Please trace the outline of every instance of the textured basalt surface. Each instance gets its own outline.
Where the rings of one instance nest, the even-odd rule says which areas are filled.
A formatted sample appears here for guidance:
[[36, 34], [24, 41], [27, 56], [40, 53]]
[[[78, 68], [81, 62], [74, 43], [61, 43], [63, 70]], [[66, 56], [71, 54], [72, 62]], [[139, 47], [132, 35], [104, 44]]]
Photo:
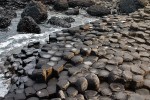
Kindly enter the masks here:
[[[20, 53], [9, 56], [6, 60], [4, 66], [8, 68], [5, 71], [5, 77], [11, 77], [12, 84], [8, 94], [4, 98], [4, 100], [134, 100], [138, 98], [138, 100], [150, 100], [150, 35], [149, 16], [148, 11], [145, 7], [145, 11], [142, 10], [134, 13], [129, 16], [113, 15], [105, 16], [94, 22], [74, 28], [66, 29], [56, 33], [55, 35], [50, 35], [49, 42], [43, 45], [38, 42], [30, 43], [22, 49]], [[146, 16], [142, 16], [144, 19], [144, 24], [141, 18], [141, 12]]]

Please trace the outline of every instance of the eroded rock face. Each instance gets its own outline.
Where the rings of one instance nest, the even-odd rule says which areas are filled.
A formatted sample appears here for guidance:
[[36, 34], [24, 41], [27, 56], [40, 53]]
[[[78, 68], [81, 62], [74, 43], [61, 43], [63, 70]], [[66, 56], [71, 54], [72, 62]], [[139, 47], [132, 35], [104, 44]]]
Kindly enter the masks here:
[[50, 24], [62, 27], [67, 28], [71, 27], [71, 24], [66, 21], [65, 20], [58, 17], [53, 17], [49, 19], [48, 23], [50, 23]]
[[94, 2], [91, 0], [69, 0], [68, 2], [70, 7], [74, 7], [78, 6], [83, 7], [91, 7], [89, 6], [94, 5]]
[[24, 16], [26, 17], [22, 18], [18, 24], [17, 29], [18, 32], [22, 32], [33, 33], [40, 33], [41, 31], [40, 27], [38, 25], [34, 20], [33, 18], [29, 16]]
[[35, 1], [31, 1], [26, 7], [22, 13], [21, 16], [22, 18], [26, 16], [30, 16], [31, 17], [38, 23], [42, 22], [42, 21], [46, 20], [48, 15], [47, 14], [47, 9], [45, 5], [40, 2]]
[[102, 16], [110, 14], [110, 9], [107, 8], [103, 6], [99, 5], [92, 5], [94, 6], [90, 6], [87, 10], [87, 13], [93, 16]]
[[67, 10], [69, 6], [68, 5], [68, 1], [66, 0], [57, 0], [54, 5], [54, 9], [60, 11]]

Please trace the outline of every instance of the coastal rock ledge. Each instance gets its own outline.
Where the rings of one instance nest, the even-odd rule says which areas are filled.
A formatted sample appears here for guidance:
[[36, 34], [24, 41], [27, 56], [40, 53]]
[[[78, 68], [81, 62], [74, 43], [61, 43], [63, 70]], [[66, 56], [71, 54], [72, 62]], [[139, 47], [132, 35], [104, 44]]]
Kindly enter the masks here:
[[[5, 77], [11, 77], [11, 87], [8, 93], [2, 100], [136, 100], [138, 97], [138, 100], [150, 100], [150, 53], [149, 55], [150, 47], [150, 36], [149, 15], [143, 11], [147, 16], [140, 16], [141, 13], [137, 12], [133, 13], [129, 16], [119, 15], [112, 15], [106, 16], [97, 21], [69, 29], [65, 29], [59, 32], [54, 35], [50, 35], [49, 42], [44, 44], [40, 44], [39, 42], [32, 42], [23, 48], [19, 53], [8, 56], [4, 64], [5, 68], [8, 68], [5, 71]], [[145, 20], [143, 25], [141, 17]]]

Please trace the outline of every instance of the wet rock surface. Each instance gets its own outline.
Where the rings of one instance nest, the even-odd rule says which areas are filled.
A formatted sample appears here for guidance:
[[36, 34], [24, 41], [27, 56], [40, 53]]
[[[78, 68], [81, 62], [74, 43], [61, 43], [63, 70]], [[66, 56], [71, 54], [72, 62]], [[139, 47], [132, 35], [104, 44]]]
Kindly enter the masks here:
[[94, 5], [94, 2], [91, 0], [69, 0], [68, 3], [70, 7], [74, 7], [78, 6], [83, 7], [91, 7], [89, 6]]
[[68, 1], [66, 0], [56, 0], [55, 4], [54, 5], [54, 9], [60, 11], [67, 10], [69, 8]]
[[47, 9], [45, 5], [40, 2], [35, 1], [31, 1], [26, 7], [22, 13], [21, 16], [22, 18], [26, 16], [30, 16], [31, 17], [38, 23], [39, 23], [47, 19], [48, 15], [47, 14]]
[[41, 31], [40, 27], [38, 25], [34, 20], [32, 17], [28, 16], [27, 16], [23, 18], [22, 18], [18, 24], [17, 29], [18, 32], [22, 32], [31, 33], [40, 33]]
[[[58, 31], [55, 36], [51, 35], [51, 39], [55, 38], [55, 42], [50, 40], [48, 44], [31, 43], [26, 47], [23, 48], [20, 53], [13, 55], [9, 56], [6, 60], [9, 71], [5, 71], [5, 75], [10, 74], [10, 70], [13, 75], [12, 80], [12, 84], [11, 88], [9, 92], [4, 98], [4, 100], [12, 99], [16, 100], [20, 99], [35, 100], [43, 99], [62, 100], [60, 99], [71, 100], [77, 99], [82, 100], [109, 100], [113, 99], [120, 100], [133, 100], [137, 98], [140, 100], [145, 100], [149, 98], [150, 94], [150, 77], [150, 71], [149, 64], [150, 66], [149, 43], [149, 29], [150, 29], [148, 24], [149, 20], [147, 20], [146, 26], [142, 24], [141, 25], [142, 21], [136, 22], [135, 14], [139, 14], [136, 12], [131, 14], [131, 16], [125, 16], [119, 15], [115, 16], [111, 15], [102, 18], [98, 21], [93, 22], [74, 28], [67, 29], [61, 31], [61, 35]], [[134, 24], [137, 24], [137, 26], [133, 25], [130, 19], [135, 20]], [[137, 28], [143, 30], [135, 30], [135, 26]], [[60, 37], [64, 37], [61, 40]]]
[[48, 24], [49, 22], [50, 24], [62, 27], [67, 28], [71, 27], [71, 24], [69, 22], [71, 21], [72, 23], [72, 19], [70, 20], [69, 18], [67, 19], [68, 18], [64, 19], [57, 17], [52, 17], [48, 20]]
[[9, 18], [5, 17], [0, 17], [0, 28], [6, 28], [11, 24], [11, 20]]

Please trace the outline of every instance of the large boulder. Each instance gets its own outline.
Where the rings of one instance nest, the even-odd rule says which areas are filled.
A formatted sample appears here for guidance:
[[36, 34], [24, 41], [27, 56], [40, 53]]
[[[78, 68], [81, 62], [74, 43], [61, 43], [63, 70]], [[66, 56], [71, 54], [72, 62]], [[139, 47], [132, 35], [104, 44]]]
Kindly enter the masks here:
[[110, 14], [111, 11], [109, 11], [111, 10], [103, 6], [99, 5], [94, 5], [92, 6], [87, 9], [87, 13], [93, 16], [102, 16]]
[[128, 13], [126, 14], [131, 13], [142, 7], [143, 7], [143, 6], [142, 2], [139, 2], [139, 0], [120, 0], [119, 5], [119, 11], [122, 13]]
[[22, 32], [33, 33], [40, 33], [41, 31], [40, 27], [38, 25], [34, 20], [33, 18], [29, 16], [24, 16], [26, 17], [22, 18], [18, 24], [17, 29], [18, 32]]
[[68, 5], [68, 1], [66, 0], [57, 0], [54, 5], [54, 9], [60, 11], [67, 10], [69, 6]]
[[47, 11], [47, 7], [39, 1], [40, 2], [36, 1], [31, 1], [26, 7], [22, 13], [21, 16], [22, 18], [26, 16], [30, 16], [31, 17], [38, 23], [39, 23], [47, 19], [48, 16]]
[[10, 19], [6, 17], [0, 17], [0, 28], [7, 28], [11, 23], [11, 19]]
[[58, 17], [51, 17], [48, 22], [49, 23], [53, 25], [59, 26], [64, 28], [68, 28], [71, 27], [71, 24], [63, 19]]
[[78, 6], [83, 7], [91, 7], [89, 6], [96, 4], [91, 0], [69, 0], [68, 2], [70, 7], [74, 7]]

